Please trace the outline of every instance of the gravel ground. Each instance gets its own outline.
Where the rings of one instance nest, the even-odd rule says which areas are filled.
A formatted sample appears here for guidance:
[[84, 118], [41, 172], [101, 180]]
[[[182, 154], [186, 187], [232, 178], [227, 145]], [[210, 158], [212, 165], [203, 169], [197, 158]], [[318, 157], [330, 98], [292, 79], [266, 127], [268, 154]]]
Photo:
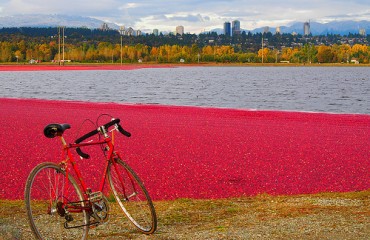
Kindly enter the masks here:
[[[124, 216], [120, 215], [114, 203], [111, 204], [112, 213], [109, 222], [89, 231], [89, 239], [220, 239], [367, 239], [370, 234], [370, 191], [365, 192], [343, 193], [328, 193], [316, 195], [281, 196], [258, 195], [254, 197], [212, 200], [179, 199], [174, 201], [165, 201], [155, 202], [158, 215], [158, 229], [155, 234], [147, 236], [136, 231]], [[29, 227], [22, 201], [10, 201], [0, 200], [0, 240], [21, 239], [32, 239], [32, 234]]]

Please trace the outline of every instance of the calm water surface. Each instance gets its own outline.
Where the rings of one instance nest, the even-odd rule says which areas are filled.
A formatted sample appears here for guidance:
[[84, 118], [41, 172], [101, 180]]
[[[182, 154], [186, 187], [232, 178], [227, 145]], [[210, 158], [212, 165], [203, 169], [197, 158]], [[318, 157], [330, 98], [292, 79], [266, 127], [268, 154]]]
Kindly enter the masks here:
[[90, 101], [99, 102], [142, 103], [174, 105], [205, 106], [228, 108], [289, 110], [300, 111], [311, 111], [345, 113], [361, 113], [370, 114], [370, 67], [181, 67], [179, 68], [165, 68], [143, 69], [124, 71], [46, 71], [24, 72], [0, 72], [0, 97]]

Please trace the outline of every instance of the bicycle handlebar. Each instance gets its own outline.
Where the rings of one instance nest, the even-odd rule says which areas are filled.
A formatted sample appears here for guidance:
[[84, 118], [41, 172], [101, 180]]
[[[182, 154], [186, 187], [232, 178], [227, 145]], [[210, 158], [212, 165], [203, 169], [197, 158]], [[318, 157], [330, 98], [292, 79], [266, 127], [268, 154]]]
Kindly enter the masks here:
[[[111, 121], [86, 134], [76, 140], [75, 143], [78, 144], [87, 139], [95, 135], [100, 132], [100, 129], [103, 128], [106, 130], [110, 127], [116, 124], [117, 126], [118, 131], [127, 137], [130, 137], [131, 135], [132, 134], [125, 130], [124, 130], [120, 124], [119, 125], [120, 119], [115, 119]], [[79, 146], [78, 148], [77, 146], [76, 151], [82, 158], [88, 159], [90, 156], [82, 151]]]

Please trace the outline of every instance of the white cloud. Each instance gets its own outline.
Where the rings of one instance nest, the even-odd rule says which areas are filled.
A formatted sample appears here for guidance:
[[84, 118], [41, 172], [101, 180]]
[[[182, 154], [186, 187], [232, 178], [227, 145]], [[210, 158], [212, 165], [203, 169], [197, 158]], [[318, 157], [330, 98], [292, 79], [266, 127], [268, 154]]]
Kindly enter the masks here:
[[242, 29], [251, 29], [268, 25], [272, 27], [285, 25], [295, 21], [305, 21], [309, 20], [322, 21], [346, 19], [361, 20], [370, 20], [370, 0], [313, 0], [309, 1], [291, 0], [283, 0], [279, 1], [271, 0], [181, 0], [175, 1], [149, 0], [106, 0], [102, 1], [80, 0], [31, 0], [0, 0], [0, 16], [9, 15], [34, 13], [39, 14], [62, 14], [95, 17], [99, 19], [116, 23], [120, 25], [131, 26], [137, 29], [150, 29], [157, 28], [164, 31], [173, 29], [178, 25], [183, 25], [186, 32], [199, 32], [205, 29], [222, 28], [224, 21], [240, 20]]

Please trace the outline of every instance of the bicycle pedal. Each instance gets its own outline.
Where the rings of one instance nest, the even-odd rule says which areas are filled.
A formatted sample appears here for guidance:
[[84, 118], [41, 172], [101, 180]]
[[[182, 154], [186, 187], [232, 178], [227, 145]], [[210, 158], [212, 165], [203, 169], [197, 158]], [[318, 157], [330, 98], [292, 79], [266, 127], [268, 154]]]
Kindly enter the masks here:
[[62, 217], [66, 216], [66, 212], [63, 206], [63, 203], [62, 202], [58, 202], [56, 206], [56, 209], [59, 215]]
[[69, 222], [73, 221], [73, 217], [72, 216], [68, 214], [69, 215], [65, 215], [65, 218], [67, 222]]
[[90, 229], [96, 228], [97, 226], [101, 224], [101, 222], [96, 220], [97, 219], [93, 219], [91, 222], [91, 219], [88, 225]]

